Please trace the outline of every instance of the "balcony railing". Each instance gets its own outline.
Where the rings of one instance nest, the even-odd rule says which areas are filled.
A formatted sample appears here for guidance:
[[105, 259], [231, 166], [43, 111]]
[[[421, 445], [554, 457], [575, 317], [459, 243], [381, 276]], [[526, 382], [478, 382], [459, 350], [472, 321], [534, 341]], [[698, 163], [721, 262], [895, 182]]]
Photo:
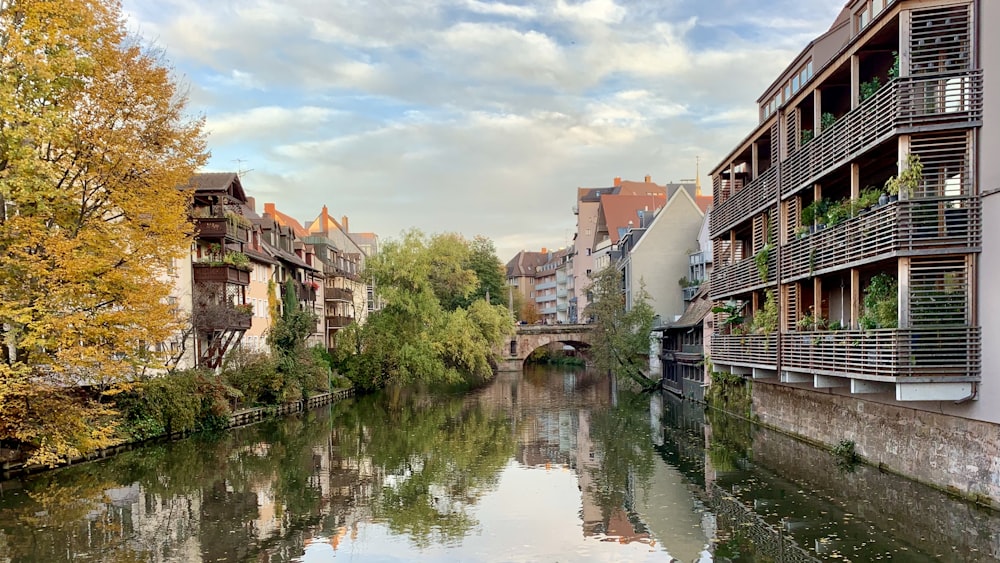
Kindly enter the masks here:
[[774, 369], [777, 363], [777, 333], [769, 334], [733, 335], [713, 335], [712, 340], [712, 360], [716, 363], [733, 364], [764, 367]]
[[249, 228], [235, 220], [228, 218], [224, 217], [195, 217], [194, 219], [196, 234], [199, 238], [228, 238], [229, 240], [247, 243], [249, 239]]
[[353, 291], [349, 289], [339, 288], [331, 288], [325, 288], [324, 295], [325, 300], [332, 301], [353, 301]]
[[773, 284], [776, 279], [776, 254], [773, 249], [768, 255], [767, 282], [762, 280], [753, 256], [741, 260], [733, 264], [719, 268], [713, 271], [711, 277], [710, 291], [713, 300], [727, 297], [739, 293], [747, 292]]
[[[885, 86], [855, 109], [842, 117], [831, 127], [804, 146], [781, 164], [782, 198], [786, 197], [813, 183], [834, 168], [891, 135], [915, 127], [971, 127], [981, 122], [983, 109], [983, 75], [981, 70], [968, 72], [946, 73], [932, 76], [898, 78]], [[739, 217], [724, 220], [727, 225], [751, 215], [752, 209], [744, 212], [741, 206]], [[721, 217], [716, 230], [713, 216], [712, 237], [726, 230]], [[742, 190], [729, 199], [734, 199]]]
[[710, 237], [715, 238], [751, 215], [760, 211], [775, 200], [777, 196], [777, 166], [772, 166], [733, 194], [727, 199], [714, 207], [710, 216]]
[[252, 311], [248, 305], [233, 305], [228, 303], [202, 302], [194, 304], [192, 323], [195, 328], [205, 331], [228, 330], [245, 331], [251, 327], [252, 319]]
[[353, 317], [338, 315], [326, 315], [326, 320], [327, 328], [343, 328], [347, 326], [354, 321]]
[[[955, 327], [923, 328], [808, 332], [782, 334], [782, 369], [835, 376], [865, 379], [896, 378], [955, 378], [978, 379], [981, 368], [981, 344], [979, 327]], [[713, 357], [717, 355], [713, 348]]]
[[981, 202], [978, 197], [964, 198], [938, 198], [901, 201], [886, 205], [789, 243], [782, 248], [782, 282], [787, 283], [796, 279], [877, 260], [892, 254], [918, 254], [945, 248], [976, 250], [981, 246], [982, 229]]
[[323, 267], [324, 274], [328, 276], [342, 277], [356, 281], [360, 280], [360, 276], [356, 273], [353, 273], [349, 271], [332, 264], [324, 264]]
[[300, 282], [295, 284], [297, 299], [300, 301], [316, 301], [316, 293], [317, 289], [313, 287], [310, 283], [304, 283]]
[[250, 272], [245, 269], [238, 268], [229, 264], [201, 263], [196, 262], [192, 264], [193, 270], [193, 278], [195, 282], [222, 283], [227, 283], [246, 286], [250, 284]]

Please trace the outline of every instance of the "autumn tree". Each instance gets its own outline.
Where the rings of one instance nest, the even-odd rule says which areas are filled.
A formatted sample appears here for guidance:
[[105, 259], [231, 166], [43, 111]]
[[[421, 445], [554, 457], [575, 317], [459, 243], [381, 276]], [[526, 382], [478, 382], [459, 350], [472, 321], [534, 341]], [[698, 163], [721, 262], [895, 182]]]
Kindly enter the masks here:
[[648, 368], [649, 338], [655, 313], [650, 305], [648, 292], [642, 286], [630, 309], [626, 310], [620, 271], [612, 264], [595, 275], [587, 289], [593, 296], [586, 308], [585, 314], [593, 319], [594, 343], [590, 349], [590, 353], [596, 367], [603, 372], [608, 371], [629, 378], [644, 389], [653, 389], [660, 383], [646, 375]]
[[149, 347], [169, 339], [180, 325], [169, 300], [171, 262], [187, 250], [191, 229], [186, 216], [189, 195], [178, 189], [206, 159], [201, 121], [184, 116], [185, 100], [158, 55], [126, 35], [118, 3], [112, 0], [0, 0], [0, 339], [0, 440], [30, 450], [34, 462], [55, 462], [113, 442], [109, 413], [77, 390], [92, 389], [107, 393], [159, 364]]
[[382, 309], [371, 314], [363, 325], [350, 325], [340, 336], [335, 360], [341, 373], [363, 388], [378, 388], [392, 381], [456, 381], [468, 376], [491, 378], [499, 344], [514, 329], [511, 316], [505, 305], [492, 305], [484, 299], [474, 300], [466, 306], [462, 305], [479, 286], [477, 274], [466, 265], [471, 252], [470, 243], [457, 234], [440, 234], [430, 237], [412, 229], [399, 240], [387, 242], [382, 250], [367, 261], [365, 276], [376, 288], [384, 305]]

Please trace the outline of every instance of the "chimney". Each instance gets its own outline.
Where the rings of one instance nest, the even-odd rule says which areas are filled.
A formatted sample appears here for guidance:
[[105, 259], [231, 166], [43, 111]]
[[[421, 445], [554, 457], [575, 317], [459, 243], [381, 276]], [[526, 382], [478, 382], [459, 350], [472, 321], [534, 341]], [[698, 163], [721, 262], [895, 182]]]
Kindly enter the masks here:
[[348, 216], [344, 215], [341, 219], [341, 226], [344, 232], [347, 233], [349, 232], [349, 225]]
[[247, 206], [253, 211], [256, 212], [255, 202], [255, 198], [251, 196], [247, 196], [246, 201]]
[[543, 254], [547, 254], [547, 249], [546, 247], [542, 247], [541, 249], [541, 253]]
[[621, 183], [622, 181], [621, 177], [615, 177], [614, 180], [614, 187], [621, 187]]
[[276, 217], [275, 203], [265, 203], [264, 206], [264, 212], [271, 215], [272, 217]]
[[645, 183], [650, 183], [651, 181], [651, 176], [647, 174], [645, 177]]

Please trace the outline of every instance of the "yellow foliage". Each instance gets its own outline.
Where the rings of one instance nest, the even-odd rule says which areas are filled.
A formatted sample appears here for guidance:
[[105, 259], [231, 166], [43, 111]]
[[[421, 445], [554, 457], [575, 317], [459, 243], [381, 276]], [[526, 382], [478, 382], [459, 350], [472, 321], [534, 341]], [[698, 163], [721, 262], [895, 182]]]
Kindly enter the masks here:
[[[107, 412], [68, 390], [84, 385], [107, 391], [160, 365], [149, 346], [168, 340], [180, 326], [168, 298], [173, 283], [169, 274], [172, 261], [187, 252], [192, 230], [187, 215], [190, 193], [179, 189], [206, 157], [201, 122], [184, 116], [185, 100], [158, 58], [125, 35], [117, 2], [97, 0], [0, 0], [0, 337], [0, 437], [38, 446], [47, 462], [86, 452], [110, 441]], [[61, 413], [59, 424], [44, 419], [57, 411]], [[14, 412], [29, 419], [13, 424]]]

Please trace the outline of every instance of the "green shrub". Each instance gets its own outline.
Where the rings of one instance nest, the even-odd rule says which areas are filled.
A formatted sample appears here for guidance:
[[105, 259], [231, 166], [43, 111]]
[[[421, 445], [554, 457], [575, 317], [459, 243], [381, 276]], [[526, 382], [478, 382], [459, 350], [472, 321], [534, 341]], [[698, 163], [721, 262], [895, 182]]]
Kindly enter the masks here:
[[241, 406], [269, 405], [279, 403], [283, 395], [284, 380], [277, 370], [277, 363], [269, 354], [236, 348], [227, 355], [222, 366], [222, 374], [227, 383], [239, 391], [242, 397]]

